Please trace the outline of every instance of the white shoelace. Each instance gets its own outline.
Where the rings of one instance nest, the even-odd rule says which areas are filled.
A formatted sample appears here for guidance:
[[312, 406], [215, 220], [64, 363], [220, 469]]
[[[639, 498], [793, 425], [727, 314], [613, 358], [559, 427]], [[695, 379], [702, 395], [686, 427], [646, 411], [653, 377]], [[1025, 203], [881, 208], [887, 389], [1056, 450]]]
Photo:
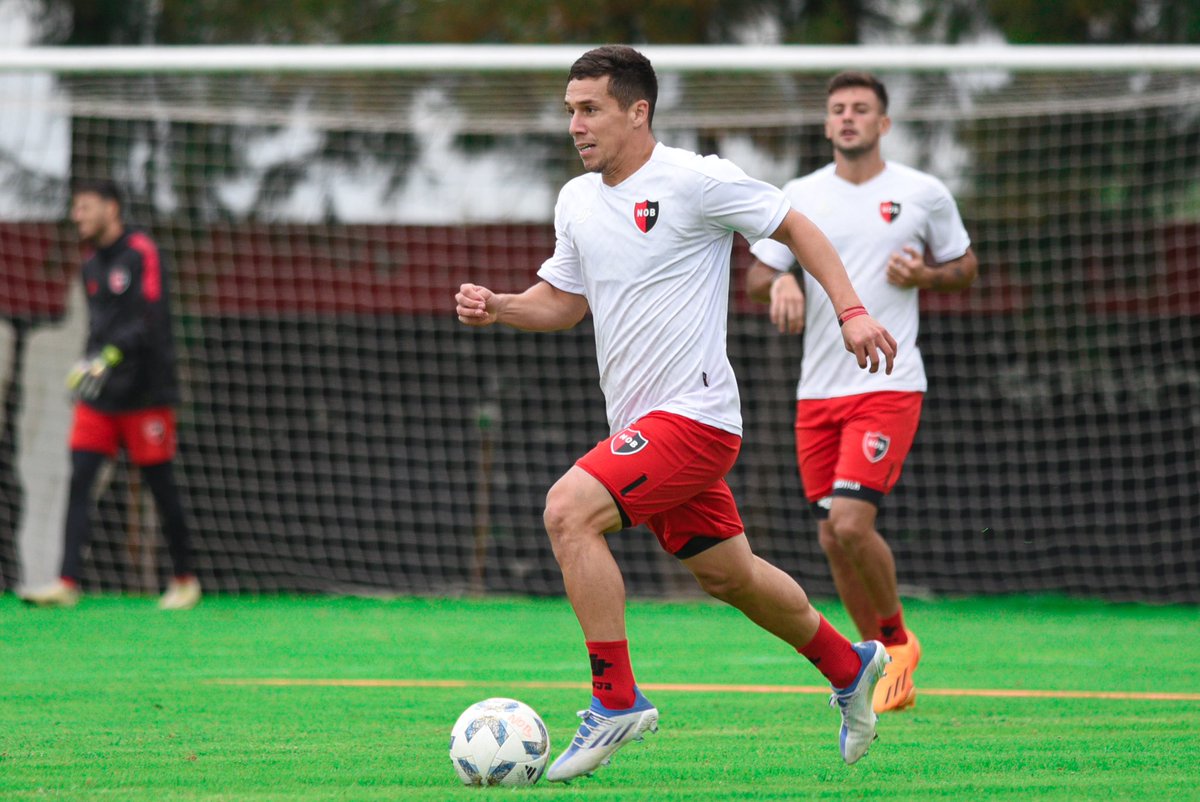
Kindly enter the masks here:
[[[583, 720], [580, 730], [573, 739], [573, 745], [579, 748], [586, 748], [589, 742], [597, 737], [598, 728], [605, 724], [612, 724], [611, 720], [590, 709], [577, 711], [577, 716]], [[587, 728], [586, 734], [582, 731]]]

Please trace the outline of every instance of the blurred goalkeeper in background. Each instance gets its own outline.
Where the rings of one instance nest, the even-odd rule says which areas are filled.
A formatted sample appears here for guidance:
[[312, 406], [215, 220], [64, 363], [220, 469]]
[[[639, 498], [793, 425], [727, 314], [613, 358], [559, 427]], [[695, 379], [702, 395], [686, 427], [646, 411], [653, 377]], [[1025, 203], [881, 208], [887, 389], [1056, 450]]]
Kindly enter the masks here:
[[[791, 576], [753, 554], [726, 478], [740, 450], [742, 429], [738, 388], [726, 351], [730, 255], [735, 231], [754, 241], [772, 236], [796, 254], [830, 294], [830, 312], [844, 321], [841, 361], [891, 372], [896, 342], [863, 308], [834, 249], [813, 224], [792, 209], [779, 189], [751, 178], [730, 162], [659, 144], [651, 129], [658, 84], [650, 61], [632, 48], [616, 46], [588, 51], [571, 67], [564, 100], [570, 133], [587, 173], [564, 185], [555, 208], [556, 248], [538, 271], [540, 281], [520, 294], [497, 294], [482, 286], [464, 283], [456, 297], [458, 320], [473, 327], [502, 323], [524, 330], [549, 331], [571, 328], [592, 312], [601, 385], [606, 399], [610, 433], [561, 477], [547, 494], [544, 520], [571, 604], [582, 628], [591, 666], [593, 697], [575, 737], [546, 773], [549, 781], [565, 781], [594, 772], [620, 747], [657, 728], [659, 712], [635, 684], [625, 626], [625, 587], [605, 535], [645, 522], [665, 549], [690, 570], [707, 593], [730, 604], [810, 660], [833, 686], [832, 702], [840, 711], [839, 751], [847, 764], [862, 758], [876, 734], [871, 696], [888, 657], [878, 640], [853, 645], [823, 618]], [[697, 643], [696, 658], [701, 664], [707, 645]]]
[[25, 601], [44, 606], [71, 606], [78, 602], [82, 555], [90, 539], [91, 491], [102, 465], [123, 447], [132, 463], [138, 467], [156, 502], [175, 574], [159, 604], [164, 609], [190, 609], [200, 600], [200, 585], [193, 574], [188, 528], [172, 470], [176, 447], [174, 406], [179, 398], [165, 267], [155, 243], [141, 230], [124, 226], [118, 188], [110, 180], [89, 180], [75, 183], [70, 217], [89, 252], [81, 272], [88, 303], [89, 329], [84, 358], [69, 372], [66, 384], [77, 400], [70, 440], [72, 467], [61, 579], [48, 587], [25, 593]]
[[905, 357], [898, 369], [888, 374], [857, 371], [833, 357], [841, 350], [842, 334], [823, 287], [791, 270], [796, 261], [792, 252], [775, 241], [762, 240], [750, 248], [756, 260], [746, 275], [749, 297], [770, 304], [770, 319], [782, 333], [805, 333], [795, 424], [795, 442], [803, 489], [818, 522], [818, 534], [840, 596], [863, 638], [882, 640], [894, 660], [876, 689], [875, 711], [907, 709], [916, 702], [913, 675], [921, 656], [920, 643], [904, 622], [892, 552], [875, 527], [879, 504], [895, 485], [917, 429], [927, 379], [917, 343], [919, 290], [958, 291], [970, 286], [977, 274], [977, 262], [954, 199], [943, 183], [930, 175], [882, 158], [880, 141], [890, 128], [887, 91], [881, 82], [865, 72], [844, 72], [831, 79], [827, 93], [825, 133], [833, 145], [834, 162], [782, 187], [792, 206], [811, 218], [831, 240], [864, 302], [896, 336]]

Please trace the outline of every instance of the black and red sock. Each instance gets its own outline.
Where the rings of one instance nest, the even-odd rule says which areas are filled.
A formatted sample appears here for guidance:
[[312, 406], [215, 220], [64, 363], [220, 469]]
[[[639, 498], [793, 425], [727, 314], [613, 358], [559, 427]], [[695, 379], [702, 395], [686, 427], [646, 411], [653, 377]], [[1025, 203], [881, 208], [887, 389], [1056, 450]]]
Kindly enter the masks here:
[[895, 614], [886, 618], [881, 618], [879, 623], [881, 635], [880, 640], [885, 646], [894, 646], [908, 643], [908, 637], [903, 621], [903, 611], [902, 606]]
[[632, 707], [635, 699], [634, 687], [635, 683], [630, 660], [627, 640], [619, 641], [587, 641], [586, 645], [591, 663], [593, 694], [603, 706], [611, 710], [624, 710]]
[[797, 650], [804, 656], [828, 679], [834, 688], [845, 688], [853, 682], [862, 666], [862, 660], [848, 639], [835, 629], [824, 617], [820, 615], [820, 621], [817, 631], [808, 644]]

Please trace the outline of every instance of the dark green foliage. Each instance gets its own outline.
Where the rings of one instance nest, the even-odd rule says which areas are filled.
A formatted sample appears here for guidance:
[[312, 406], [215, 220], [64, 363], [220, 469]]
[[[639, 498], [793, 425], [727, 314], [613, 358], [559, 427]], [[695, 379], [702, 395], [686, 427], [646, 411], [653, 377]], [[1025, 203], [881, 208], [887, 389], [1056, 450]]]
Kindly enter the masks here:
[[1177, 1], [1151, 4], [1128, 0], [1071, 0], [1049, 4], [1040, 0], [923, 0], [911, 23], [877, 10], [882, 5], [859, 0], [604, 0], [588, 4], [563, 0], [513, 0], [504, 3], [454, 0], [362, 0], [352, 3], [323, 0], [271, 0], [249, 3], [238, 0], [164, 0], [158, 5], [147, 0], [45, 0], [46, 40], [75, 45], [159, 43], [163, 44], [446, 43], [589, 43], [612, 42], [671, 44], [723, 43], [733, 41], [738, 30], [765, 17], [776, 21], [785, 42], [811, 44], [855, 44], [873, 32], [910, 32], [920, 40], [955, 42], [986, 27], [997, 29], [1012, 43], [1200, 43], [1200, 4]]

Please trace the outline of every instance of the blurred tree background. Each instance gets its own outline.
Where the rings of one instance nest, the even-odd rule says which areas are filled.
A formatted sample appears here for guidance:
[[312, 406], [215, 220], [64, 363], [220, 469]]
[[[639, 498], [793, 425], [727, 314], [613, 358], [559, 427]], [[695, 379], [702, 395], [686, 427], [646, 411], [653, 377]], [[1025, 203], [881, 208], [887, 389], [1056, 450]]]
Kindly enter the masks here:
[[187, 44], [584, 43], [722, 44], [744, 42], [810, 44], [849, 44], [885, 41], [964, 42], [989, 34], [1013, 43], [1071, 44], [1200, 43], [1200, 4], [1192, 0], [943, 0], [611, 0], [582, 4], [569, 0], [363, 0], [354, 3], [323, 0], [266, 0], [252, 4], [239, 0], [43, 0], [41, 27], [45, 43], [70, 45]]

